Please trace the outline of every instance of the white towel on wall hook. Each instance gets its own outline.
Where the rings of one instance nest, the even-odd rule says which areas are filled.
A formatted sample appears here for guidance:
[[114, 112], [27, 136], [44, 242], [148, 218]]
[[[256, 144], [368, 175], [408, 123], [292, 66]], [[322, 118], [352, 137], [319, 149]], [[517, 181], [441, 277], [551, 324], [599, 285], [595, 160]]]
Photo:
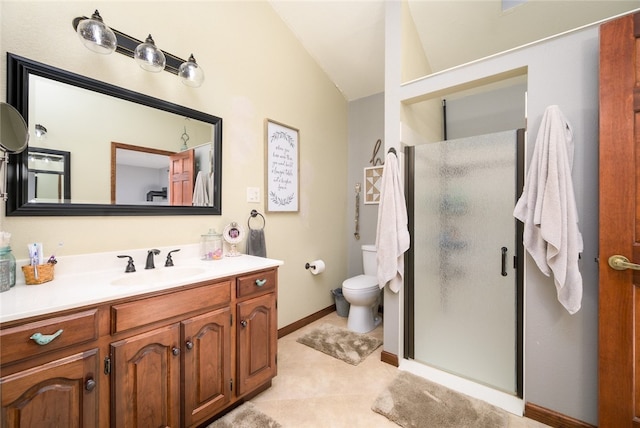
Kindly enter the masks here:
[[575, 313], [581, 308], [582, 294], [582, 279], [578, 263], [580, 254], [583, 250], [583, 239], [578, 227], [578, 215], [571, 173], [573, 163], [574, 141], [571, 127], [558, 107], [554, 105], [546, 108], [537, 136], [534, 149], [523, 192], [514, 209], [514, 216], [524, 223], [523, 243], [542, 273], [549, 277], [552, 272], [558, 299], [571, 315]]
[[376, 241], [377, 259], [377, 276], [380, 289], [388, 283], [391, 290], [397, 294], [403, 284], [404, 272], [404, 254], [410, 247], [410, 237], [408, 229], [408, 218], [404, 194], [397, 156], [394, 151], [387, 153], [383, 171], [378, 212]]

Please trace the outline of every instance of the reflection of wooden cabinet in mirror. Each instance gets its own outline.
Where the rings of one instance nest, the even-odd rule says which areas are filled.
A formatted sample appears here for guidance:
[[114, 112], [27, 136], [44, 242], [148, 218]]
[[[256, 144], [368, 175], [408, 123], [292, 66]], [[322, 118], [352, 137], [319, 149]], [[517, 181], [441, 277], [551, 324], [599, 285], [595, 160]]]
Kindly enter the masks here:
[[[27, 153], [13, 154], [9, 172], [7, 216], [104, 215], [221, 215], [222, 118], [130, 91], [26, 59], [9, 53], [7, 57], [7, 102], [17, 108], [31, 126], [37, 123], [45, 124], [49, 131], [45, 142], [38, 145], [72, 153], [74, 157], [74, 173], [69, 186], [74, 188], [73, 195], [59, 199], [49, 198], [45, 201], [29, 197], [28, 188], [34, 185], [30, 182]], [[190, 175], [180, 183], [180, 203], [171, 203], [171, 194], [178, 189], [167, 180], [166, 185], [155, 185], [145, 191], [144, 197], [136, 199], [122, 199], [114, 192], [118, 186], [115, 180], [118, 175], [110, 161], [111, 144], [115, 141], [124, 141], [129, 145], [147, 148], [145, 162], [151, 162], [156, 152], [175, 153], [192, 150], [194, 157]], [[207, 184], [206, 203], [195, 196], [201, 184]], [[162, 197], [163, 187], [167, 187], [167, 200]], [[126, 186], [132, 187], [132, 181], [127, 181]], [[152, 200], [147, 201], [147, 192]]]

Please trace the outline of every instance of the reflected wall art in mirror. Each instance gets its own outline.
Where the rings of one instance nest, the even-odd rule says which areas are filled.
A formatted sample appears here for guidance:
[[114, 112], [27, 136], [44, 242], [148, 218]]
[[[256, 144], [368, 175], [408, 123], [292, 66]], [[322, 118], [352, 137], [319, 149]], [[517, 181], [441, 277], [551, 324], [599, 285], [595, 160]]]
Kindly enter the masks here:
[[[218, 117], [62, 70], [8, 53], [7, 58], [7, 102], [15, 107], [27, 121], [32, 137], [30, 145], [46, 150], [69, 154], [74, 160], [69, 173], [60, 175], [70, 180], [55, 197], [34, 197], [34, 175], [30, 172], [28, 153], [12, 154], [8, 172], [9, 199], [7, 205], [7, 216], [104, 215], [221, 215], [222, 119]], [[35, 124], [40, 124], [48, 130], [45, 135], [35, 134]]]

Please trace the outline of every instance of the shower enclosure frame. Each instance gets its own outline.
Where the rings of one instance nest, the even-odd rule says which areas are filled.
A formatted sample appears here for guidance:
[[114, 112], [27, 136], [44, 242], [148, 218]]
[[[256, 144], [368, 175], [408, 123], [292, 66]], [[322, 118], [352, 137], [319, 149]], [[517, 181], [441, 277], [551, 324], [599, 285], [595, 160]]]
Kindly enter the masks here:
[[[415, 356], [415, 309], [413, 304], [415, 293], [415, 281], [414, 270], [415, 266], [414, 253], [414, 241], [413, 237], [415, 228], [414, 202], [415, 190], [413, 178], [415, 174], [415, 148], [411, 146], [405, 146], [405, 189], [408, 217], [408, 226], [411, 237], [411, 246], [405, 254], [405, 276], [404, 309], [404, 358], [413, 360]], [[516, 303], [515, 307], [516, 313], [516, 359], [515, 363], [516, 375], [516, 393], [518, 398], [523, 398], [523, 376], [524, 369], [523, 365], [524, 349], [524, 267], [523, 224], [514, 218], [516, 225], [516, 254], [514, 258], [514, 265], [516, 272]], [[518, 129], [516, 133], [516, 193], [514, 197], [514, 207], [522, 191], [524, 184], [525, 129]]]

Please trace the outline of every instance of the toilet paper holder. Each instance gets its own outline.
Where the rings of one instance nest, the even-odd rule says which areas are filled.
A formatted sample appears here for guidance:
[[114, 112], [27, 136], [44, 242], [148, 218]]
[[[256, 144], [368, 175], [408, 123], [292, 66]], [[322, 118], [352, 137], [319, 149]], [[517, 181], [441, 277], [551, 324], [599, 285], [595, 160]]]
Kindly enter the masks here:
[[322, 259], [318, 259], [313, 261], [305, 263], [305, 267], [311, 274], [316, 275], [323, 273], [325, 269], [325, 263]]

